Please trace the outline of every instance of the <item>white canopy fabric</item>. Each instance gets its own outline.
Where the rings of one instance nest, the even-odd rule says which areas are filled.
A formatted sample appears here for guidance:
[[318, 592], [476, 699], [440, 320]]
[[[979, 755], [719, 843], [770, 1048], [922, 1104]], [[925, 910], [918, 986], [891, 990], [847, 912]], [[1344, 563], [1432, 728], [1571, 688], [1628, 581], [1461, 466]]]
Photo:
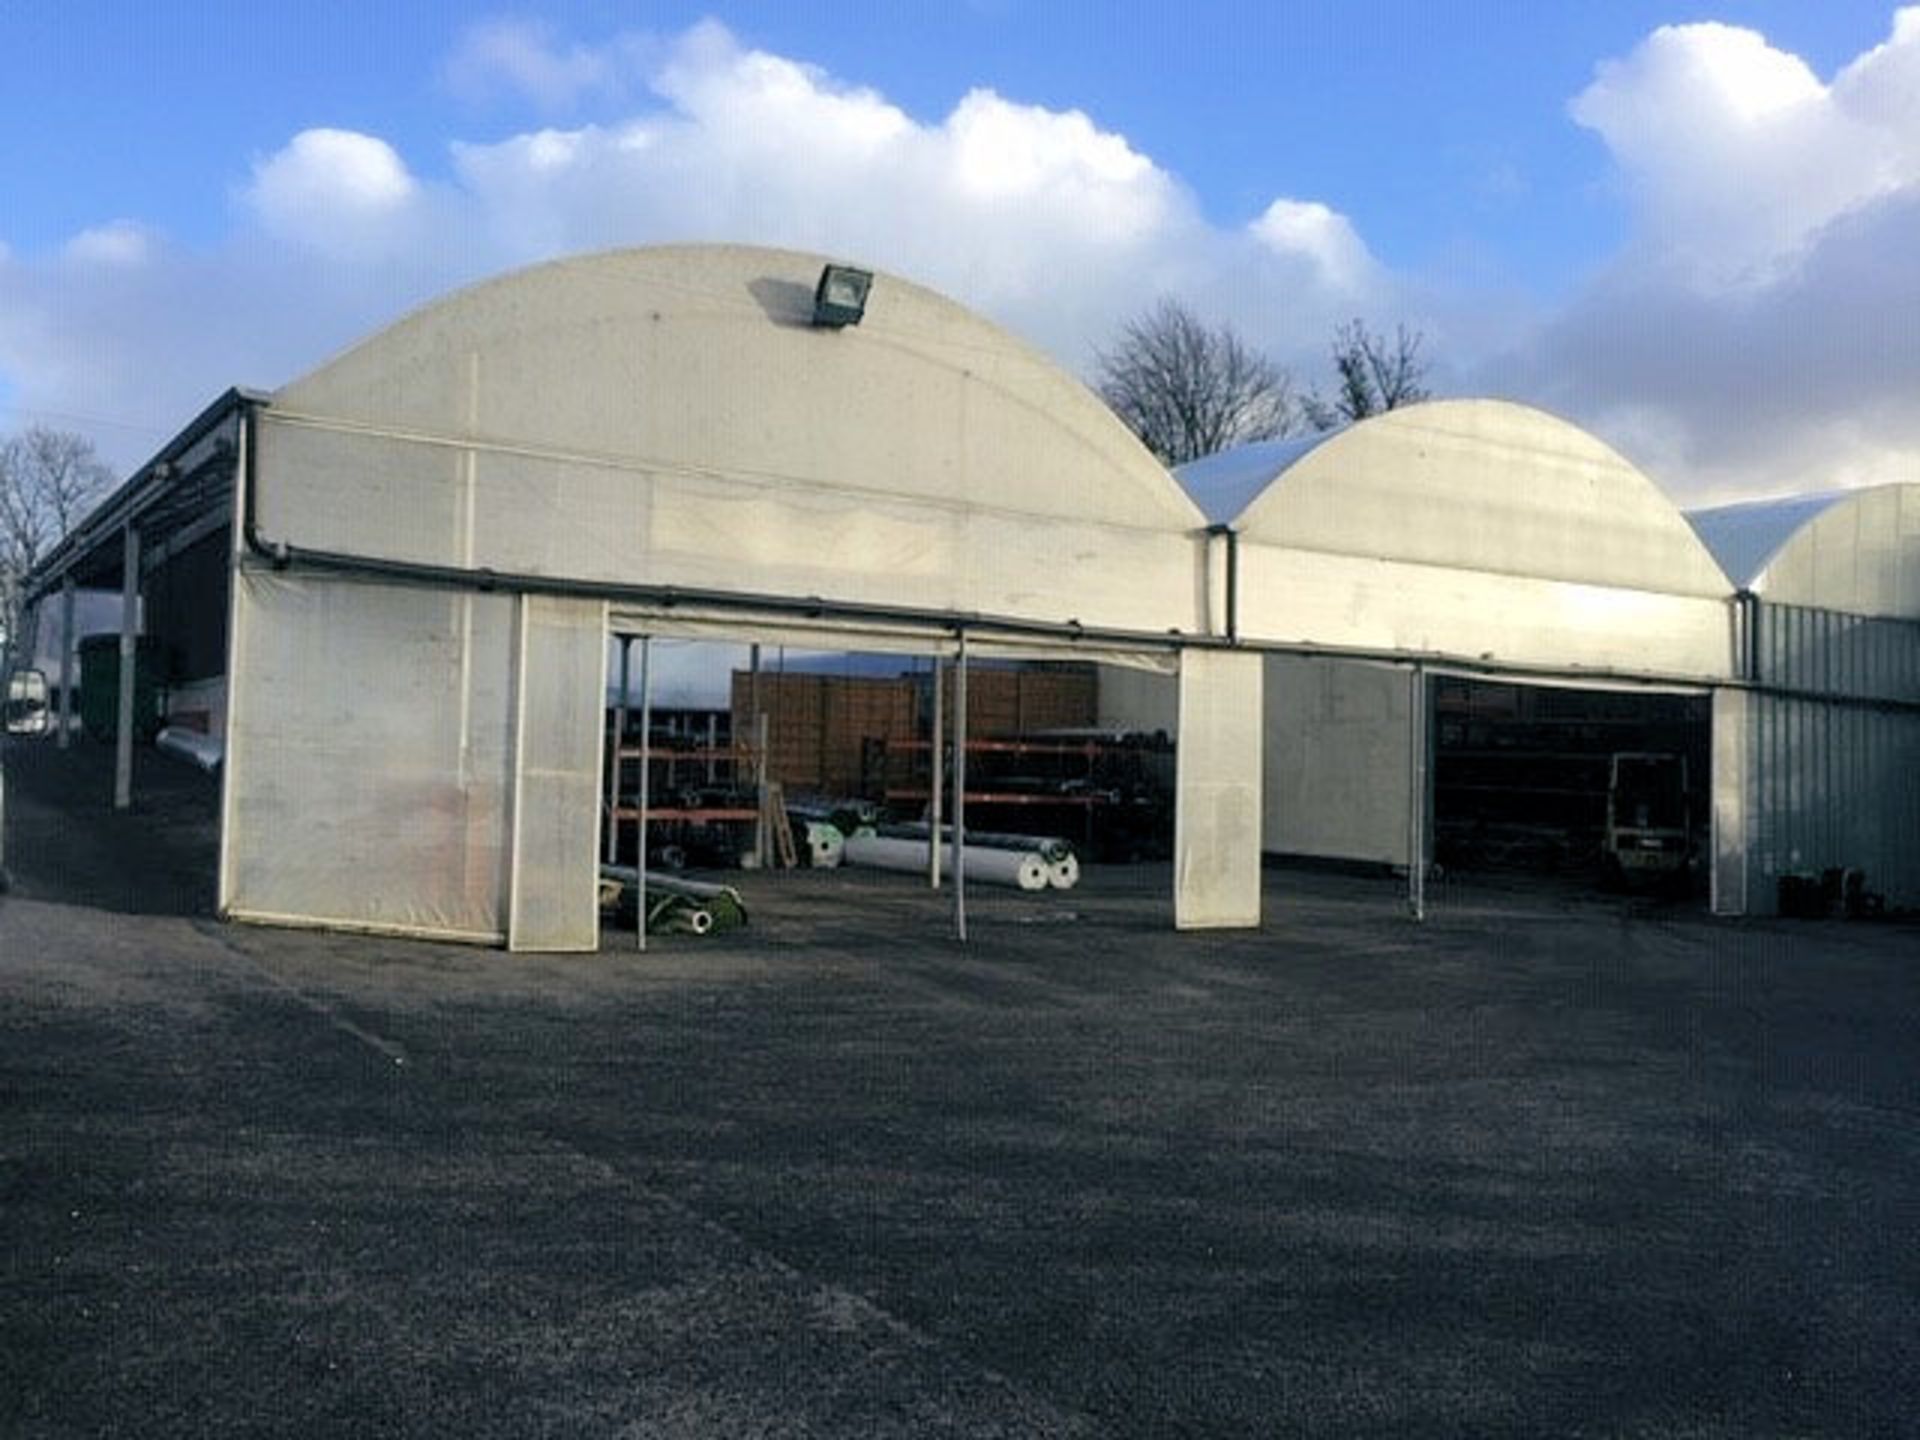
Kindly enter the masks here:
[[1290, 437], [1244, 444], [1181, 465], [1173, 472], [1211, 524], [1232, 524], [1275, 481], [1309, 453], [1333, 437], [1330, 432], [1301, 437]]

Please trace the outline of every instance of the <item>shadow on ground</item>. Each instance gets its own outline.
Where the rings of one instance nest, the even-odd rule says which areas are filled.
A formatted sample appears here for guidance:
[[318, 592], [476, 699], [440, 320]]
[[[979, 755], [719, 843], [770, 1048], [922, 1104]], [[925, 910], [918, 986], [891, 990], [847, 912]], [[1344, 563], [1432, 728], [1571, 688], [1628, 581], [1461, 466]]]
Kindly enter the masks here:
[[123, 813], [113, 810], [113, 747], [80, 736], [64, 751], [50, 737], [0, 739], [0, 761], [5, 767], [7, 822], [4, 856], [15, 894], [125, 914], [144, 915], [213, 915], [218, 854], [218, 778], [148, 746], [138, 751], [133, 806]]

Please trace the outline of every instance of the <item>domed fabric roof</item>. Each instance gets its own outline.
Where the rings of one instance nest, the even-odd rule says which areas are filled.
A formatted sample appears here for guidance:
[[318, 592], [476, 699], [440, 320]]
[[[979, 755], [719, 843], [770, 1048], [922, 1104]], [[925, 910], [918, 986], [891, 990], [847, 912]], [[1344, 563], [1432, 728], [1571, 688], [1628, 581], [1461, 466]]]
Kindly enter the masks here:
[[273, 408], [407, 431], [483, 439], [766, 482], [788, 480], [1033, 514], [1063, 515], [1152, 528], [1195, 529], [1202, 518], [1167, 472], [1093, 394], [1031, 347], [950, 300], [895, 276], [875, 275], [863, 322], [839, 331], [812, 326], [813, 290], [826, 258], [778, 250], [716, 245], [629, 249], [555, 261], [494, 278], [429, 304], [277, 393]]
[[1687, 517], [1735, 581], [1772, 601], [1879, 616], [1920, 618], [1920, 484], [1892, 484], [1865, 489], [1742, 504], [1694, 512]]
[[1244, 539], [1360, 557], [1684, 595], [1724, 596], [1732, 587], [1710, 553], [1666, 495], [1628, 460], [1582, 429], [1535, 408], [1495, 399], [1439, 400], [1389, 411], [1303, 445], [1286, 442], [1233, 453], [1253, 463], [1251, 471], [1223, 455], [1180, 471], [1192, 490], [1217, 498], [1236, 487], [1247, 497], [1233, 520]]

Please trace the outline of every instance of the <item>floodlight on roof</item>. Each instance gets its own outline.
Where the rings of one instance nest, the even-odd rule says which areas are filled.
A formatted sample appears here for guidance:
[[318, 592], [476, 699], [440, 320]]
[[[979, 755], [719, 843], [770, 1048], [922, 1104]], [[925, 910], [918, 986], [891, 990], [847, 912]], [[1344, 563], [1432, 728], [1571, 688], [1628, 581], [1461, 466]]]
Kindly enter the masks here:
[[812, 322], [815, 326], [835, 329], [861, 323], [873, 279], [871, 271], [830, 263], [823, 267], [815, 292]]

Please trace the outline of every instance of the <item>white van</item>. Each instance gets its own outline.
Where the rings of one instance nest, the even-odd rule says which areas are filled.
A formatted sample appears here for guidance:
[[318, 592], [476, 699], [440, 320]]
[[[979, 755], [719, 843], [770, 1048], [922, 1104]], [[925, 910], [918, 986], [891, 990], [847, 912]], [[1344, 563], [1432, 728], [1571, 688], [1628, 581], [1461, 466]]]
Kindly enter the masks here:
[[49, 703], [49, 689], [44, 673], [36, 669], [15, 670], [7, 679], [4, 704], [4, 728], [6, 733], [18, 735], [39, 735], [49, 733], [53, 724]]

